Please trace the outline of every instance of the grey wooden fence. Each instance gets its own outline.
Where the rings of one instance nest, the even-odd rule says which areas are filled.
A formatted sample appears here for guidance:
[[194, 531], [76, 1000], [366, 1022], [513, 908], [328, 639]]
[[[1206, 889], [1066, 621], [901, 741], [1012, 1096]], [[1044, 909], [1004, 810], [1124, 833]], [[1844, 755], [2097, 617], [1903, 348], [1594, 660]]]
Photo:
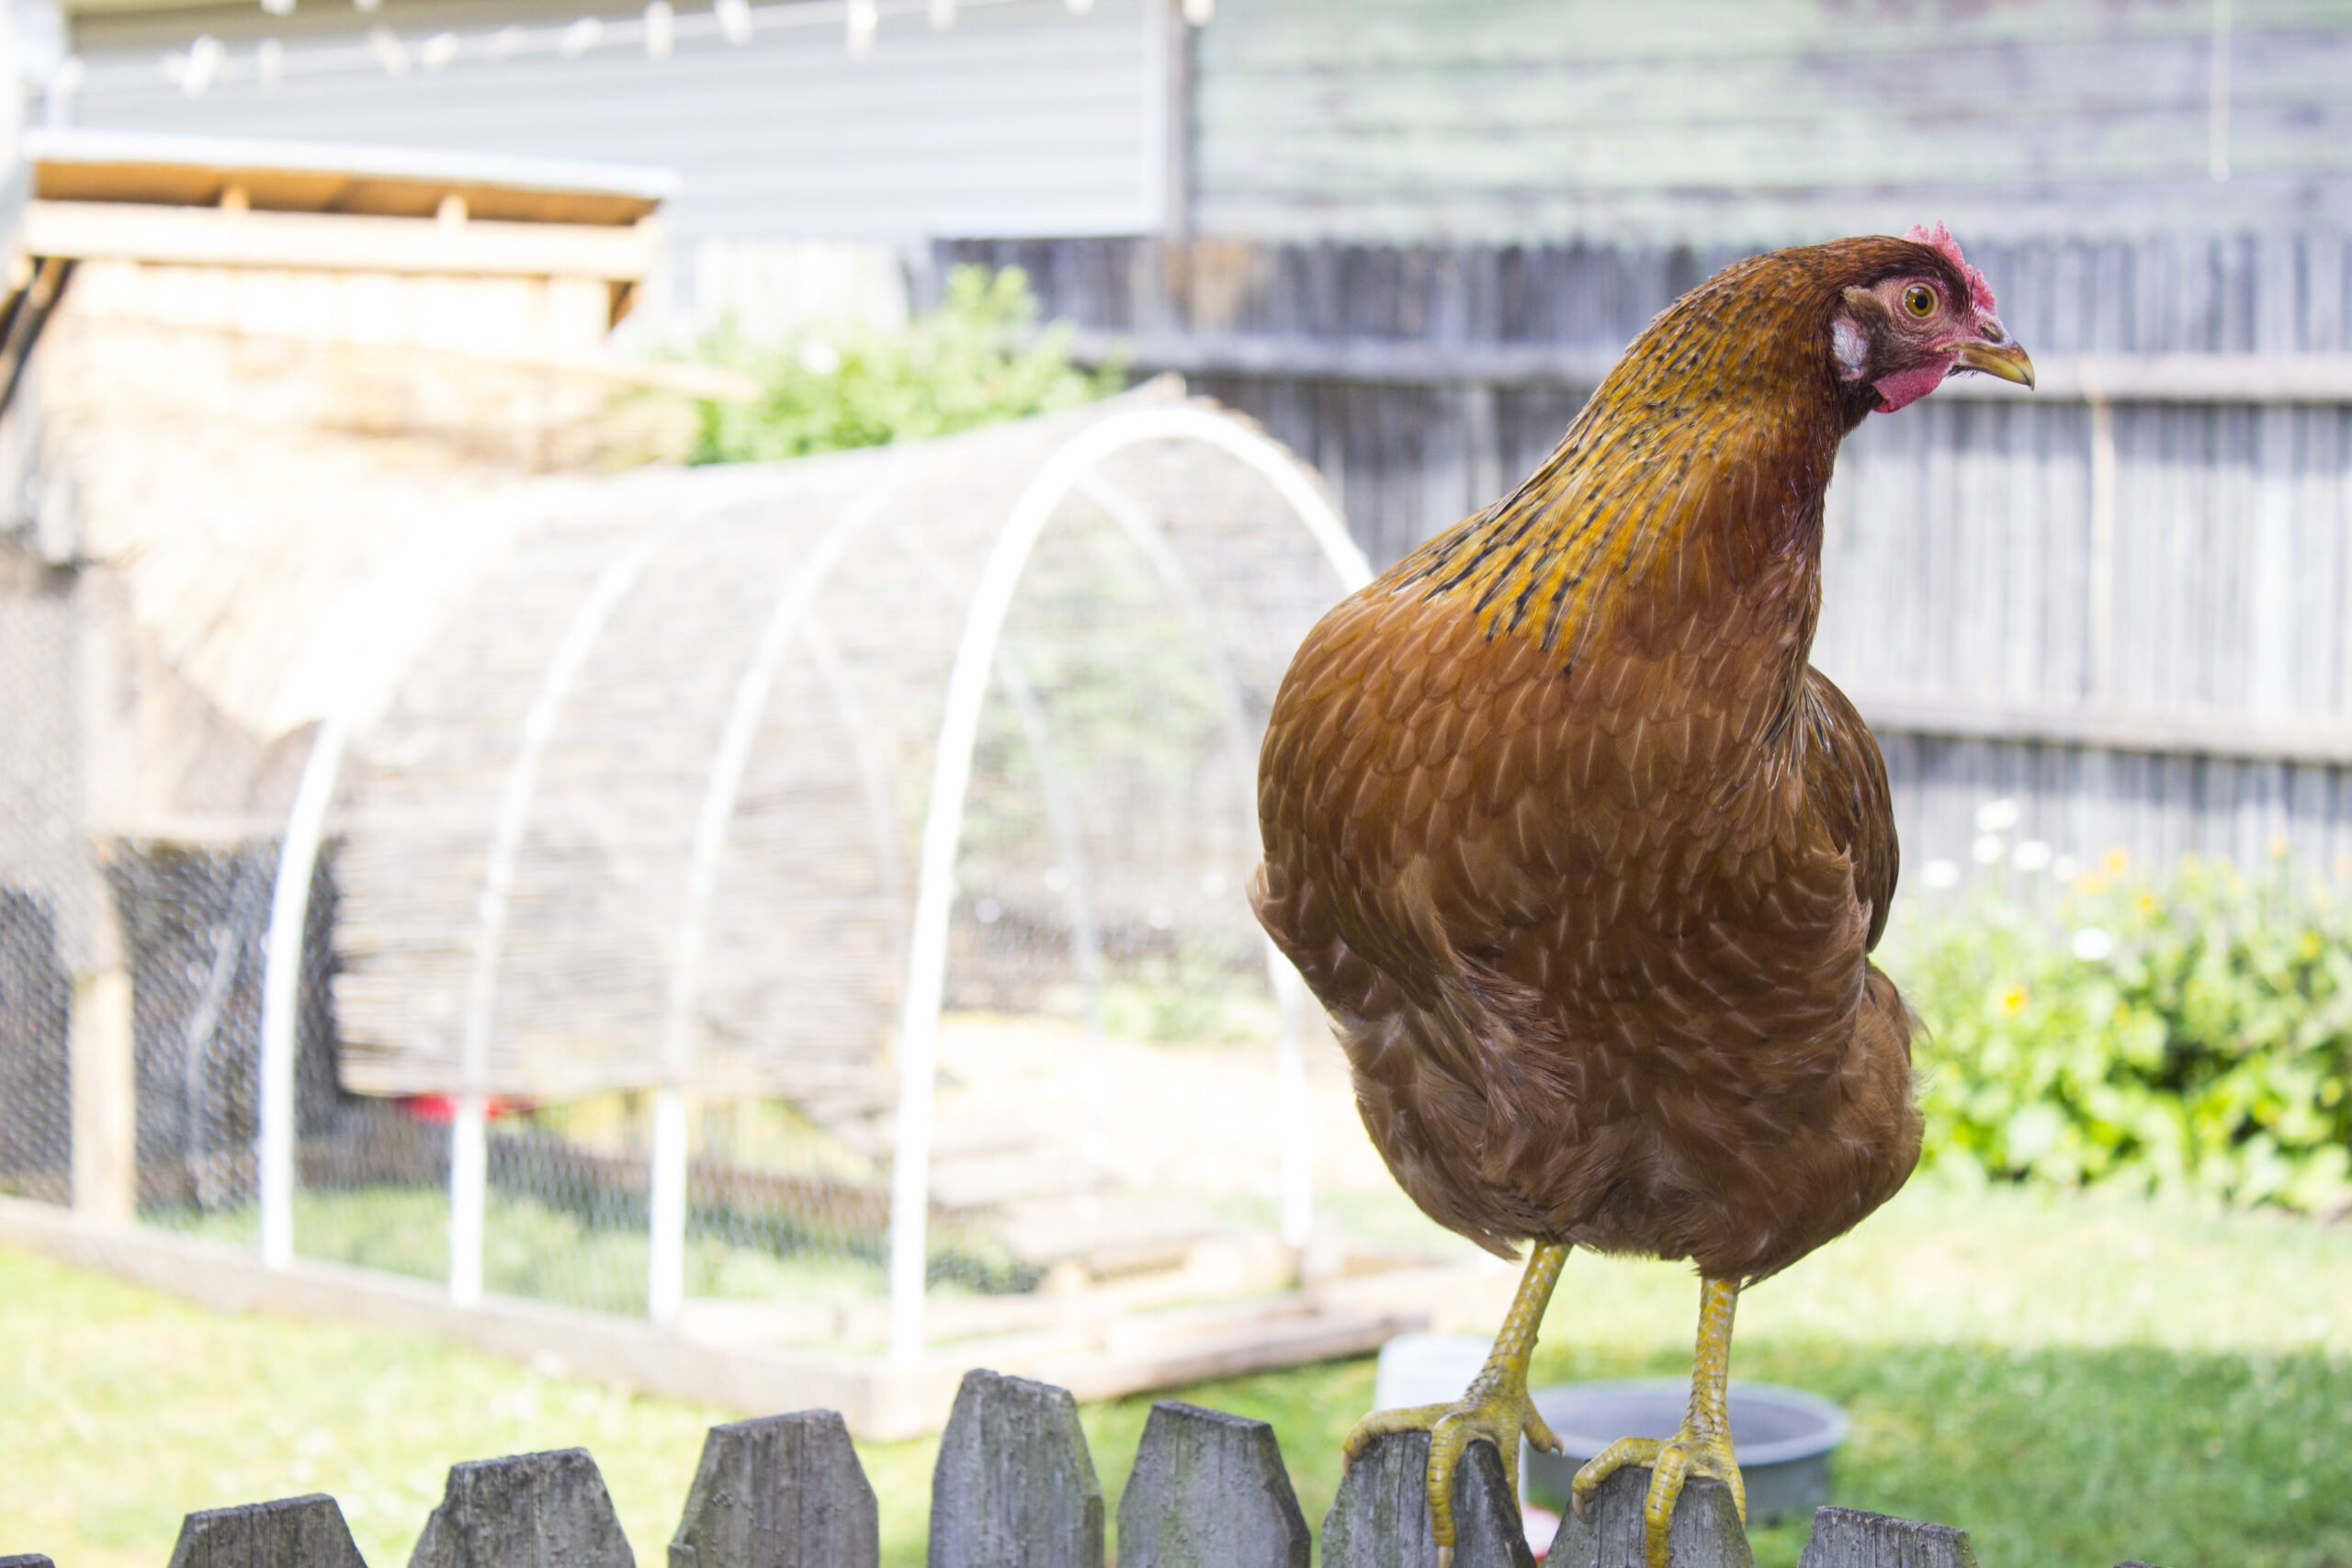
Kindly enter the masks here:
[[[1898, 417], [1871, 419], [1849, 444], [1831, 499], [1818, 663], [1848, 688], [1880, 735], [1894, 778], [1907, 869], [2018, 868], [2015, 847], [2034, 840], [2084, 860], [2119, 845], [2145, 865], [2193, 852], [2257, 862], [2281, 845], [2333, 876], [2352, 874], [2352, 233], [2020, 241], [1969, 246], [2042, 374], [2039, 395], [1965, 378]], [[1439, 248], [1069, 240], [943, 243], [933, 261], [1024, 265], [1050, 313], [1079, 325], [1080, 354], [1186, 373], [1199, 389], [1254, 416], [1322, 470], [1370, 555], [1384, 563], [1484, 503], [1534, 467], [1621, 348], [1659, 308], [1742, 252], [1596, 244]]]
[[[980, 1370], [965, 1377], [934, 1469], [927, 1561], [931, 1568], [1105, 1568], [1105, 1500], [1069, 1392]], [[668, 1551], [669, 1568], [875, 1568], [879, 1556], [877, 1504], [839, 1416], [817, 1410], [713, 1427]], [[1119, 1568], [1308, 1568], [1311, 1540], [1271, 1428], [1262, 1423], [1167, 1400], [1153, 1405], [1117, 1515]], [[409, 1568], [634, 1568], [634, 1560], [594, 1459], [579, 1449], [455, 1465], [411, 1556]], [[1422, 1568], [1435, 1562], [1423, 1491], [1428, 1437], [1415, 1432], [1382, 1438], [1351, 1468], [1322, 1526], [1325, 1568]], [[364, 1568], [334, 1499], [315, 1495], [187, 1515], [168, 1568]], [[1964, 1531], [1827, 1506], [1817, 1511], [1800, 1568], [1976, 1568]], [[1456, 1482], [1457, 1568], [1534, 1568], [1498, 1455], [1476, 1444]], [[1626, 1470], [1600, 1488], [1586, 1519], [1565, 1519], [1544, 1560], [1555, 1568], [1640, 1568], [1646, 1470]], [[1728, 1489], [1707, 1478], [1690, 1483], [1668, 1537], [1677, 1568], [1753, 1568]], [[54, 1568], [44, 1555], [0, 1556], [0, 1568]]]

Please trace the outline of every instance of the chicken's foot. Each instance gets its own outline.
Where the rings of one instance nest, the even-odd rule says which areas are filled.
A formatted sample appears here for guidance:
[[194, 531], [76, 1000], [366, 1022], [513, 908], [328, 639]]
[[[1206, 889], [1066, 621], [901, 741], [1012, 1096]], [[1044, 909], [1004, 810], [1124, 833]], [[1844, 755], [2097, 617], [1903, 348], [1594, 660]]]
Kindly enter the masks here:
[[1496, 1446], [1516, 1498], [1520, 1436], [1549, 1452], [1561, 1452], [1561, 1446], [1532, 1403], [1528, 1389], [1529, 1364], [1544, 1314], [1570, 1248], [1566, 1243], [1535, 1246], [1512, 1305], [1486, 1363], [1460, 1400], [1453, 1404], [1374, 1412], [1359, 1422], [1345, 1439], [1343, 1453], [1351, 1462], [1375, 1437], [1393, 1432], [1427, 1429], [1430, 1437], [1425, 1487], [1440, 1568], [1451, 1568], [1455, 1538], [1451, 1493], [1456, 1469], [1470, 1442], [1484, 1439]]
[[1735, 1280], [1706, 1279], [1702, 1283], [1701, 1320], [1694, 1359], [1690, 1401], [1681, 1427], [1669, 1439], [1623, 1438], [1582, 1466], [1573, 1481], [1574, 1506], [1581, 1517], [1589, 1496], [1609, 1475], [1628, 1464], [1650, 1467], [1652, 1474], [1645, 1503], [1645, 1557], [1646, 1568], [1668, 1568], [1668, 1529], [1675, 1506], [1689, 1475], [1712, 1475], [1728, 1485], [1744, 1524], [1746, 1518], [1744, 1483], [1735, 1460], [1727, 1408], [1729, 1349], [1738, 1286]]

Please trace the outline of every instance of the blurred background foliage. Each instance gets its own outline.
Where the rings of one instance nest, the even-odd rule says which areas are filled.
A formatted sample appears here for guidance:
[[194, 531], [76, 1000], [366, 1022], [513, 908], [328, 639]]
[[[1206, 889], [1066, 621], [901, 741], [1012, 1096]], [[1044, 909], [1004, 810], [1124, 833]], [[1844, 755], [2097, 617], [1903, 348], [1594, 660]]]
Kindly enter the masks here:
[[2243, 1206], [2273, 1205], [2329, 1217], [2352, 1210], [2352, 905], [2280, 860], [2250, 874], [2220, 862], [2188, 861], [2164, 879], [2135, 878], [2120, 852], [2041, 905], [1983, 895], [1901, 923], [1884, 961], [1929, 1029], [1916, 1047], [1930, 1159], [1998, 1181], [2122, 1188]]
[[763, 394], [751, 404], [702, 400], [689, 460], [699, 464], [767, 460], [933, 437], [1083, 404], [1125, 387], [1124, 368], [1080, 369], [1068, 356], [1070, 328], [1064, 322], [1038, 330], [1038, 304], [1021, 269], [954, 268], [940, 305], [897, 330], [864, 326], [765, 340], [753, 338], [731, 317], [695, 343], [684, 357], [744, 372], [759, 381]]

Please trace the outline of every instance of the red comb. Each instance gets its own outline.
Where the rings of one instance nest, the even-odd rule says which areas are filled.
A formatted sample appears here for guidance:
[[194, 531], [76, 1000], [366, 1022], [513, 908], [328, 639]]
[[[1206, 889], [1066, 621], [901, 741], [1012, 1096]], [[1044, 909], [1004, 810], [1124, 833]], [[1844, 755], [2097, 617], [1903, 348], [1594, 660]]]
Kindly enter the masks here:
[[1973, 305], [1983, 314], [1991, 315], [1997, 313], [1994, 295], [1983, 275], [1966, 262], [1959, 245], [1940, 220], [1932, 226], [1915, 225], [1902, 237], [1937, 250], [1957, 268], [1968, 284]]

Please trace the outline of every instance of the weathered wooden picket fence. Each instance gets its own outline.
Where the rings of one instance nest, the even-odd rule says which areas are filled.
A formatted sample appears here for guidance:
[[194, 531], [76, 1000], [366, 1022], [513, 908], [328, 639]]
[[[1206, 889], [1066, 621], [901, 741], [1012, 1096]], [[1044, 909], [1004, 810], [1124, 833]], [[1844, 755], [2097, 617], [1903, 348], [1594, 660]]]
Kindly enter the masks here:
[[[928, 1568], [1104, 1568], [1104, 1497], [1070, 1393], [1051, 1385], [976, 1370], [962, 1383], [933, 1473]], [[668, 1551], [668, 1568], [874, 1568], [879, 1557], [878, 1506], [838, 1414], [811, 1410], [713, 1427]], [[1269, 1425], [1172, 1401], [1154, 1404], [1117, 1514], [1118, 1568], [1309, 1568], [1310, 1535]], [[409, 1568], [636, 1568], [594, 1460], [575, 1449], [457, 1464], [411, 1555]], [[1345, 1477], [1321, 1532], [1324, 1568], [1421, 1568], [1435, 1562], [1423, 1491], [1428, 1437], [1415, 1432], [1379, 1438]], [[318, 1495], [187, 1515], [168, 1568], [366, 1568], [334, 1498]], [[1976, 1568], [1963, 1530], [1836, 1507], [1818, 1509], [1800, 1568]], [[1456, 1481], [1457, 1568], [1534, 1568], [1497, 1452], [1476, 1443]], [[1589, 1521], [1568, 1517], [1544, 1559], [1554, 1568], [1640, 1568], [1646, 1470], [1615, 1474], [1595, 1496]], [[1691, 1482], [1674, 1517], [1669, 1545], [1676, 1568], [1753, 1568], [1728, 1489], [1704, 1478]], [[45, 1555], [0, 1556], [0, 1568], [55, 1568]]]

